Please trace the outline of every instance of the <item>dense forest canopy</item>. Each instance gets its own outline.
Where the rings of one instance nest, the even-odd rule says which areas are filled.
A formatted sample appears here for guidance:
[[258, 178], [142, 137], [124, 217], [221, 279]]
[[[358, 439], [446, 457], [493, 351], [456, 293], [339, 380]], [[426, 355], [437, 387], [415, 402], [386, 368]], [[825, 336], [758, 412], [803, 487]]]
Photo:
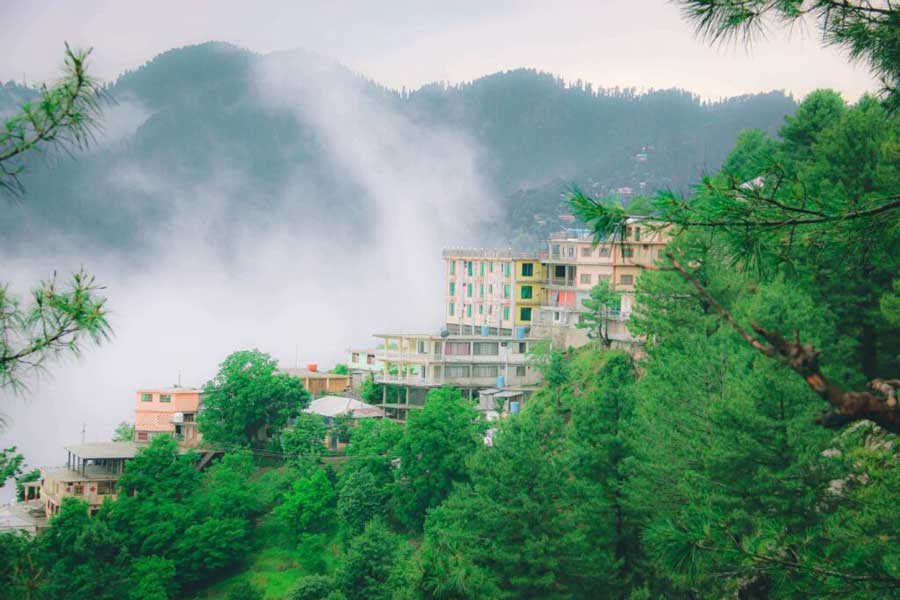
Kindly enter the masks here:
[[[183, 212], [221, 213], [224, 228], [239, 214], [242, 222], [264, 225], [276, 209], [298, 221], [311, 211], [343, 211], [355, 231], [364, 235], [371, 203], [366, 186], [353, 181], [327, 152], [325, 135], [316, 122], [267, 103], [260, 93], [259, 71], [273, 62], [297, 56], [262, 56], [226, 44], [210, 43], [169, 51], [107, 85], [103, 91], [111, 101], [96, 148], [76, 161], [36, 163], [23, 180], [29, 190], [28, 211], [15, 207], [0, 214], [5, 251], [15, 252], [16, 241], [34, 231], [66, 231], [66, 236], [80, 244], [128, 252], [153, 243], [139, 227], [152, 222], [161, 232], [174, 232]], [[410, 92], [389, 90], [316, 56], [300, 54], [292, 70], [302, 90], [290, 102], [301, 107], [312, 102], [301, 84], [347, 86], [369, 100], [377, 113], [405, 119], [426, 131], [448, 131], [467, 140], [478, 176], [486, 182], [485, 203], [499, 202], [502, 217], [480, 236], [484, 243], [530, 247], [536, 239], [565, 224], [558, 216], [565, 211], [562, 195], [573, 181], [597, 194], [630, 187], [636, 194], [664, 188], [687, 192], [699, 176], [717, 170], [741, 130], [756, 128], [773, 135], [784, 115], [794, 112], [794, 100], [778, 91], [706, 103], [683, 89], [650, 91], [595, 89], [580, 82], [569, 84], [552, 75], [524, 69], [494, 74], [460, 85], [435, 84]], [[10, 82], [0, 97], [0, 114], [28, 92]]]

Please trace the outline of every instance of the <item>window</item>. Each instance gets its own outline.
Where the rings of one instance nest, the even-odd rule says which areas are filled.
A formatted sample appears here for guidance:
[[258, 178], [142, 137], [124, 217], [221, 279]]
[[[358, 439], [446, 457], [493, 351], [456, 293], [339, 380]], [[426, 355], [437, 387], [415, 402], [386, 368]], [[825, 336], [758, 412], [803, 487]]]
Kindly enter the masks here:
[[450, 281], [449, 286], [449, 292], [450, 296], [455, 295], [456, 289], [455, 282]]
[[82, 496], [84, 492], [84, 488], [82, 483], [78, 482], [73, 485], [73, 495], [78, 496]]
[[449, 316], [454, 316], [455, 311], [455, 307], [454, 303], [450, 302], [448, 306], [448, 312]]
[[493, 288], [492, 284], [488, 284], [488, 296], [493, 295]]
[[445, 376], [449, 378], [454, 377], [469, 377], [470, 373], [470, 367], [467, 365], [446, 365], [444, 368], [444, 372]]
[[639, 242], [640, 238], [641, 231], [640, 227], [635, 227], [634, 230], [634, 240]]
[[351, 363], [353, 363], [355, 364], [359, 362], [359, 354], [357, 353], [352, 353], [351, 356]]
[[531, 322], [532, 311], [531, 307], [521, 307], [520, 310], [520, 320], [522, 321]]
[[466, 356], [470, 354], [470, 344], [467, 342], [446, 342], [445, 347], [445, 355], [452, 355], [456, 356], [461, 355], [466, 355]]
[[505, 262], [505, 271], [504, 275], [508, 278], [511, 274], [511, 267], [512, 263], [507, 262], [506, 264]]
[[482, 261], [478, 264], [480, 264], [480, 276], [482, 276], [483, 277], [485, 273], [485, 265], [484, 261]]
[[575, 255], [575, 248], [574, 246], [571, 246], [567, 247], [567, 253], [568, 257], [574, 257]]
[[160, 394], [160, 402], [164, 402], [166, 403], [171, 402], [171, 395], [169, 394]]
[[498, 365], [475, 365], [473, 372], [474, 377], [496, 377], [498, 374]]
[[493, 273], [494, 271], [494, 263], [493, 261], [489, 263], [489, 273]]
[[499, 347], [497, 342], [473, 342], [473, 355], [486, 356], [486, 355], [495, 356], [499, 354]]
[[375, 355], [373, 354], [368, 354], [367, 357], [367, 364], [370, 365], [374, 365], [375, 363]]
[[137, 432], [137, 440], [140, 441], [147, 441], [148, 439], [148, 432], [144, 431], [139, 431], [141, 432]]
[[473, 276], [473, 262], [468, 260], [467, 265], [467, 272], [469, 276]]
[[456, 261], [452, 259], [449, 263], [449, 272], [450, 276], [455, 275], [455, 269]]
[[473, 293], [473, 285], [472, 283], [468, 283], [467, 286], [467, 297], [472, 297]]
[[488, 314], [489, 316], [493, 314], [493, 305], [488, 305]]
[[484, 284], [480, 284], [479, 295], [479, 297], [484, 298], [485, 292], [485, 288]]
[[592, 249], [588, 246], [589, 247], [582, 247], [581, 252], [581, 256], [584, 257], [591, 257], [592, 253]]
[[559, 311], [555, 311], [557, 312], [554, 312], [554, 321], [559, 322], [561, 318], [561, 314]]
[[521, 377], [527, 376], [526, 375], [526, 366], [516, 366], [516, 373], [515, 371], [516, 376]]
[[580, 277], [580, 283], [583, 284], [590, 284], [591, 282], [591, 275], [589, 274], [581, 274]]
[[483, 304], [479, 304], [479, 314], [482, 315], [484, 314], [484, 306]]
[[526, 353], [527, 349], [527, 343], [525, 342], [518, 342], [518, 353], [522, 354]]
[[534, 263], [522, 263], [521, 268], [521, 275], [524, 277], [532, 277], [534, 269]]
[[141, 401], [146, 402], [151, 402], [153, 398], [152, 393], [142, 393], [141, 396]]
[[466, 316], [468, 317], [472, 317], [472, 305], [470, 304], [466, 306]]
[[503, 291], [503, 297], [504, 299], [508, 299], [510, 298], [511, 286], [508, 284], [504, 284]]
[[620, 283], [624, 285], [632, 285], [633, 283], [633, 275], [628, 274], [630, 275], [621, 275], [620, 278]]
[[634, 256], [634, 249], [629, 247], [624, 247], [620, 250], [622, 250], [622, 257], [625, 258], [630, 258]]
[[558, 257], [560, 254], [560, 245], [556, 244], [555, 244], [551, 246], [551, 253], [554, 257]]
[[504, 306], [503, 309], [503, 320], [508, 321], [510, 318], [510, 307], [508, 306]]
[[522, 299], [531, 299], [533, 292], [532, 286], [522, 286], [520, 295]]
[[417, 344], [417, 350], [419, 354], [424, 354], [428, 353], [428, 343], [424, 341], [418, 341]]
[[610, 257], [611, 254], [611, 250], [609, 246], [601, 246], [598, 250], [598, 256], [601, 257]]
[[555, 277], [560, 278], [565, 278], [566, 274], [566, 267], [563, 265], [557, 265], [554, 269], [554, 273]]

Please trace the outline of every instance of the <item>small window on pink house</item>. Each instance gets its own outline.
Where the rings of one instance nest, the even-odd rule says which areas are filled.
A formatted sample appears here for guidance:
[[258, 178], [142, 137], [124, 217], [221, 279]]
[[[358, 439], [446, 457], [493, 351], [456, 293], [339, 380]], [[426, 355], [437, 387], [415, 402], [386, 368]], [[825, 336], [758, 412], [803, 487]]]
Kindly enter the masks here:
[[621, 275], [620, 279], [620, 283], [624, 285], [632, 285], [633, 283], [633, 275]]
[[142, 431], [137, 433], [137, 440], [140, 441], [147, 441], [148, 439], [148, 433], [144, 431]]

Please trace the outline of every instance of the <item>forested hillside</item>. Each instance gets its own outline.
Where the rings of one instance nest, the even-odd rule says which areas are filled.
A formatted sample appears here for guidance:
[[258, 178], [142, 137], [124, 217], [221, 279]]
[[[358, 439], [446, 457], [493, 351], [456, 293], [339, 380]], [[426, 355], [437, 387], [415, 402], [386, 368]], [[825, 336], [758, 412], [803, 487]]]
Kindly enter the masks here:
[[[350, 86], [370, 103], [375, 116], [359, 120], [367, 128], [384, 115], [407, 120], [423, 131], [449, 131], [463, 139], [491, 204], [499, 204], [500, 217], [485, 225], [484, 243], [526, 245], [560, 224], [561, 194], [573, 183], [599, 194], [628, 186], [636, 193], [664, 188], [687, 192], [700, 175], [717, 170], [740, 130], [754, 127], [772, 133], [784, 116], [794, 111], [794, 100], [778, 92], [705, 103], [686, 91], [597, 90], [580, 83], [570, 85], [551, 75], [524, 69], [491, 75], [459, 86], [434, 84], [412, 92], [391, 91], [316, 56], [301, 55], [292, 74], [295, 95], [274, 106], [260, 89], [259, 72], [284, 56], [261, 56], [226, 44], [211, 43], [169, 51], [108, 85], [105, 122], [92, 152], [73, 161], [56, 161], [51, 155], [48, 166], [35, 165], [21, 178], [28, 191], [28, 211], [13, 208], [0, 214], [0, 230], [6, 251], [14, 251], [17, 242], [32, 233], [65, 230], [68, 237], [80, 243], [131, 252], [149, 243], [140, 225], [153, 222], [156, 234], [173, 235], [186, 212], [219, 219], [226, 230], [236, 221], [262, 225], [278, 210], [289, 220], [301, 220], [330, 211], [340, 212], [353, 230], [364, 234], [373, 199], [365, 181], [354, 180], [354, 167], [339, 164], [327, 149], [328, 135], [313, 118], [299, 117], [284, 105], [303, 108], [321, 85]], [[29, 91], [9, 83], [0, 97], [0, 113]], [[217, 237], [216, 243], [227, 246], [228, 235]]]

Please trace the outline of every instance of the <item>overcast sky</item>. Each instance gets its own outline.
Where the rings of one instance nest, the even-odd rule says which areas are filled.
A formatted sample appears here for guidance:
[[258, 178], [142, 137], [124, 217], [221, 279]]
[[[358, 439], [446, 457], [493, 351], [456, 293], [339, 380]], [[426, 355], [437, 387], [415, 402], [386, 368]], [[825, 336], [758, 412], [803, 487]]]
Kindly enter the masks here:
[[0, 80], [45, 80], [57, 74], [64, 41], [94, 48], [93, 69], [106, 81], [168, 49], [209, 40], [228, 41], [262, 53], [297, 48], [316, 51], [389, 86], [413, 88], [437, 80], [456, 82], [515, 67], [531, 67], [557, 74], [568, 80], [581, 79], [602, 86], [649, 88], [683, 87], [710, 99], [781, 88], [799, 97], [818, 87], [836, 88], [849, 100], [878, 87], [864, 66], [851, 66], [839, 49], [822, 49], [814, 30], [772, 33], [749, 50], [742, 46], [712, 47], [695, 38], [676, 5], [665, 0], [624, 0], [546, 1], [506, 0], [437, 2], [406, 0], [308, 2], [301, 0], [156, 0], [149, 2], [110, 0], [2, 0], [0, 40]]

